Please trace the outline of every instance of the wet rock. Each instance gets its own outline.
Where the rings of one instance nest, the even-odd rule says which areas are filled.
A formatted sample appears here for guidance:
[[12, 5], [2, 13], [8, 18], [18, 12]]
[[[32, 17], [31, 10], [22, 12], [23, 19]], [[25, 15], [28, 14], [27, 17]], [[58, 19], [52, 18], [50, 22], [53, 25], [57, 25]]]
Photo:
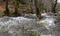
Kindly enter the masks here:
[[35, 19], [34, 18], [36, 19], [36, 17], [37, 19], [36, 14], [25, 14], [25, 16], [23, 17]]

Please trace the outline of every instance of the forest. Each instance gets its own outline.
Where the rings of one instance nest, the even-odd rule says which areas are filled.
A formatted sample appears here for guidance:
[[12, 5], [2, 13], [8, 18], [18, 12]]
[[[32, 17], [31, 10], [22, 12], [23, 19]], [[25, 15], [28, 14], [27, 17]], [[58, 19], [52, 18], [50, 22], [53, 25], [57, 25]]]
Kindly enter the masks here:
[[[12, 0], [8, 1], [10, 0], [3, 0], [2, 4], [4, 1], [5, 5], [4, 8], [5, 6], [5, 10], [3, 11], [3, 15], [0, 16], [21, 16], [21, 14], [31, 13], [32, 14], [36, 14], [37, 17], [40, 17], [41, 13], [45, 12], [49, 12], [50, 14], [50, 12], [54, 13], [58, 13], [59, 11], [58, 5], [57, 7], [58, 2], [57, 1], [59, 0], [50, 0], [48, 1], [50, 5], [46, 7], [46, 5], [49, 5], [44, 3], [46, 2], [42, 2], [45, 0], [15, 0], [12, 2]], [[10, 8], [13, 8], [13, 10], [11, 9], [9, 9], [9, 4], [12, 3], [12, 4], [11, 7], [12, 5], [14, 6]], [[47, 1], [48, 0], [46, 0], [46, 1]], [[21, 4], [23, 5], [20, 5]], [[21, 6], [23, 7], [20, 7]], [[27, 6], [27, 7], [26, 8], [26, 6]], [[50, 6], [50, 7], [49, 8], [49, 6]], [[21, 10], [22, 10], [22, 11], [21, 12]], [[11, 12], [13, 13], [10, 13]]]

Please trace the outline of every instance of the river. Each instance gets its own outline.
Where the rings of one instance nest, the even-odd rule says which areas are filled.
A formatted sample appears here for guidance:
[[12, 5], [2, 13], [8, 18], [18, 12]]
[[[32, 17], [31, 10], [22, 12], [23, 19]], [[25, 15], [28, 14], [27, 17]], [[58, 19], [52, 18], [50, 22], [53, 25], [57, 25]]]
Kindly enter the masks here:
[[[34, 16], [28, 14], [24, 16], [18, 17], [1, 17], [0, 20], [0, 36], [29, 36], [30, 32], [34, 31], [38, 31], [40, 34], [40, 36], [60, 36], [60, 31], [58, 30], [60, 30], [59, 26], [60, 28], [59, 24], [60, 24], [59, 22], [56, 21], [58, 21], [57, 16], [55, 16], [51, 13], [43, 13], [40, 15], [44, 18], [40, 19], [38, 19]], [[28, 15], [30, 16], [27, 16]], [[56, 23], [55, 24], [55, 22], [56, 22]]]

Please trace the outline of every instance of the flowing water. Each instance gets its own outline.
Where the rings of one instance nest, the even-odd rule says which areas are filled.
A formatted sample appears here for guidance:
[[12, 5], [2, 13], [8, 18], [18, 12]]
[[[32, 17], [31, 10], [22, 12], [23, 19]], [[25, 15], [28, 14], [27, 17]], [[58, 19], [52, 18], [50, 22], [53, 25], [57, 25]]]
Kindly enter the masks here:
[[26, 16], [26, 15], [22, 17], [4, 17], [0, 18], [0, 36], [29, 36], [30, 32], [33, 31], [38, 31], [40, 34], [40, 36], [60, 36], [60, 32], [59, 29], [60, 31], [59, 26], [60, 23], [58, 22], [55, 23], [56, 20], [57, 22], [57, 17], [55, 16], [51, 13], [44, 13], [40, 15], [44, 17], [43, 18], [39, 20], [35, 18], [37, 17], [30, 15], [31, 16]]

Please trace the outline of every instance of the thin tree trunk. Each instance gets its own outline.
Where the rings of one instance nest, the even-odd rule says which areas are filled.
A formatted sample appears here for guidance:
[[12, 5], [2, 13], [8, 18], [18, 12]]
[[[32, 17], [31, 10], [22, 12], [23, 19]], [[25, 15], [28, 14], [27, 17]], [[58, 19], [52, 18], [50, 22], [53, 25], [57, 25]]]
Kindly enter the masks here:
[[54, 13], [56, 13], [56, 10], [57, 0], [56, 0], [53, 8], [54, 8]]
[[20, 14], [18, 13], [19, 11], [18, 12], [19, 4], [19, 0], [15, 0], [15, 10], [14, 15], [17, 16]]
[[9, 0], [6, 0], [5, 6], [6, 10], [5, 9], [4, 15], [9, 16], [9, 14], [8, 3]]
[[35, 2], [36, 12], [36, 16], [39, 17], [40, 13], [39, 6], [37, 0], [33, 1]]
[[31, 5], [30, 3], [31, 13], [33, 13], [33, 7], [32, 9], [33, 1], [33, 0], [30, 1]]
[[50, 1], [52, 6], [51, 9], [52, 12], [55, 13], [56, 13], [56, 10], [57, 0], [55, 0], [55, 4], [53, 1]]
[[35, 3], [36, 11], [36, 15], [40, 20], [41, 16], [41, 11], [40, 13], [41, 9], [39, 5], [37, 0], [35, 0], [34, 3]]

